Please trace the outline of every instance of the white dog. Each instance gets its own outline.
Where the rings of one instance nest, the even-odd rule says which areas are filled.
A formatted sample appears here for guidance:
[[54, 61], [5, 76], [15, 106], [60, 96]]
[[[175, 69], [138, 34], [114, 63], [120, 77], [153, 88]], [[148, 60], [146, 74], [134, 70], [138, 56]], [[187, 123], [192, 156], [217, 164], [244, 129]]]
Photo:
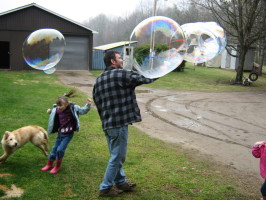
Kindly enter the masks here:
[[18, 149], [24, 145], [29, 141], [36, 146], [42, 150], [46, 157], [48, 154], [48, 135], [46, 131], [41, 127], [37, 126], [26, 126], [21, 128], [20, 128], [12, 132], [6, 131], [1, 141], [4, 152], [4, 153], [0, 158], [0, 162], [3, 162], [12, 154]]

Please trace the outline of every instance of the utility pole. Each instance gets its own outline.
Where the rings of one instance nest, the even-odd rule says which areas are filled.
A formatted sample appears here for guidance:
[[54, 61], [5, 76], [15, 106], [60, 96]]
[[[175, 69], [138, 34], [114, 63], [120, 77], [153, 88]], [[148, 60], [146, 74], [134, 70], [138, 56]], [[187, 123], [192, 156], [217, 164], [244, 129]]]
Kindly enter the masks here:
[[[154, 22], [152, 22], [151, 27], [151, 31], [150, 46], [150, 55], [149, 68], [152, 69], [153, 67], [153, 61], [155, 53], [154, 51], [155, 35], [154, 26]], [[157, 0], [154, 0], [153, 7], [153, 14], [152, 12], [153, 17], [156, 16], [156, 10], [157, 4]]]
[[[152, 22], [151, 29], [150, 47], [150, 55], [149, 68], [152, 69], [153, 67], [153, 61], [155, 54], [154, 50], [155, 42], [155, 37], [154, 22]], [[157, 1], [159, 0], [154, 0], [153, 5], [153, 14], [152, 12], [153, 17], [157, 15]], [[166, 1], [168, 0], [164, 0]]]
[[[150, 45], [150, 54], [154, 52], [154, 48], [155, 34], [154, 27], [154, 23], [152, 23], [151, 30], [152, 28], [151, 32]], [[153, 17], [156, 16], [157, 12], [156, 14], [157, 0], [154, 0], [153, 9]]]

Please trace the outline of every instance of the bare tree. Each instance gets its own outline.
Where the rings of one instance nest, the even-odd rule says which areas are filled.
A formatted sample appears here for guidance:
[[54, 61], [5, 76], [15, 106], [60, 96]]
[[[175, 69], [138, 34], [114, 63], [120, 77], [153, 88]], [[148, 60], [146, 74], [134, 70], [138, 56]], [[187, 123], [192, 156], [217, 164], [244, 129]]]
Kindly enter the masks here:
[[89, 27], [97, 31], [99, 33], [94, 35], [94, 42], [93, 42], [95, 46], [101, 45], [101, 41], [105, 41], [106, 39], [106, 30], [108, 30], [109, 20], [106, 15], [102, 14], [101, 14], [97, 16], [89, 19], [89, 21], [86, 21], [84, 24]]
[[242, 83], [243, 70], [245, 59], [246, 54], [250, 47], [254, 46], [256, 42], [260, 40], [266, 36], [266, 0], [192, 0], [193, 3], [200, 6], [210, 10], [214, 16], [216, 20], [225, 30], [229, 40], [229, 44], [237, 45], [237, 48], [239, 60], [239, 64], [237, 68], [237, 72], [235, 80], [236, 85]]
[[151, 16], [152, 14], [152, 8], [150, 4], [148, 3], [152, 1], [153, 0], [141, 0], [137, 9], [131, 14], [127, 16], [115, 17], [109, 18], [111, 17], [104, 15], [106, 14], [101, 14], [92, 18], [83, 23], [87, 26], [97, 31], [99, 33], [94, 36], [94, 45], [96, 46], [110, 43], [122, 41], [129, 40], [130, 35], [136, 25], [146, 18]]
[[258, 41], [257, 50], [258, 48], [258, 64], [259, 70], [258, 74], [261, 75], [262, 75], [262, 69], [264, 61], [265, 55], [266, 39], [266, 38], [262, 38], [262, 39]]

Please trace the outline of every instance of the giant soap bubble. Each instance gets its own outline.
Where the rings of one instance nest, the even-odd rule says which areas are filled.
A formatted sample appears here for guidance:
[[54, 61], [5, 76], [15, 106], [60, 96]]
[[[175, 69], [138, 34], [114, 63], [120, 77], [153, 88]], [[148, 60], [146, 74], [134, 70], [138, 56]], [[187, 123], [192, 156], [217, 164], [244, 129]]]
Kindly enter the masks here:
[[[146, 77], [151, 78], [157, 78], [162, 76], [170, 72], [180, 65], [183, 60], [183, 56], [181, 51], [184, 44], [186, 40], [183, 32], [181, 28], [178, 23], [171, 19], [166, 17], [160, 16], [154, 16], [144, 20], [135, 27], [130, 37], [130, 41], [137, 41], [138, 45], [142, 45], [147, 44], [150, 50], [149, 52], [144, 52], [138, 51], [135, 47], [134, 52], [133, 60], [129, 61], [129, 66], [125, 66], [125, 68], [132, 68], [136, 69], [139, 73]], [[139, 55], [142, 54], [142, 56]]]
[[55, 72], [56, 70], [56, 66], [53, 67], [42, 71], [47, 74], [51, 74]]
[[215, 22], [202, 22], [201, 24], [207, 29], [209, 29], [217, 38], [219, 45], [219, 50], [218, 54], [220, 54], [224, 49], [227, 43], [226, 38], [225, 32], [224, 29]]
[[33, 68], [39, 70], [48, 70], [53, 67], [59, 62], [63, 55], [65, 46], [65, 40], [63, 35], [58, 31], [54, 29], [40, 29], [36, 31], [35, 31], [29, 35], [26, 39], [23, 44], [22, 53], [23, 53], [23, 57], [26, 63]]
[[194, 63], [202, 63], [212, 59], [220, 53], [224, 48], [226, 44], [226, 42], [225, 35], [223, 29], [214, 22], [199, 22], [195, 23], [192, 23], [184, 24], [181, 26], [184, 32], [187, 39], [186, 43], [184, 46], [184, 48], [186, 52], [184, 55], [184, 60]]

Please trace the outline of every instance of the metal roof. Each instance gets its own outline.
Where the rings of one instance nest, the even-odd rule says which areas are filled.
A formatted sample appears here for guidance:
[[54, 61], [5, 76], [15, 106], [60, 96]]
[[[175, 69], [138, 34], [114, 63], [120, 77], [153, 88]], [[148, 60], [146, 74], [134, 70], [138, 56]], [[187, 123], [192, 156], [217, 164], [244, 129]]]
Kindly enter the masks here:
[[92, 31], [93, 34], [97, 34], [98, 32], [83, 25], [66, 17], [54, 12], [39, 5], [35, 3], [33, 3], [23, 6], [10, 10], [0, 13], [0, 16], [14, 12], [33, 6], [37, 7], [50, 13], [64, 19], [68, 21], [84, 28], [90, 31]]
[[125, 45], [137, 43], [137, 41], [119, 41], [121, 42], [112, 43], [108, 44], [95, 47], [92, 48], [95, 50], [106, 50], [114, 48], [121, 46], [124, 46]]

